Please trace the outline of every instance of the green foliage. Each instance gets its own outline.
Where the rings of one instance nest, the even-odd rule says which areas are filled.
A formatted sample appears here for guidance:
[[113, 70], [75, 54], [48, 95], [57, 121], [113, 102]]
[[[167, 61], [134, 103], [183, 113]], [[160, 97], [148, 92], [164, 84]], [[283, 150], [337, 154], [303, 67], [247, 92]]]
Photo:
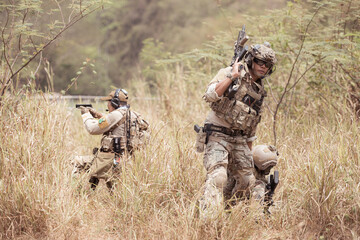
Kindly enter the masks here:
[[[351, 120], [351, 113], [339, 114], [324, 102], [309, 103], [304, 111], [299, 109], [295, 118], [281, 112], [278, 119], [280, 127], [278, 150], [280, 154], [277, 168], [280, 172], [280, 182], [275, 194], [275, 206], [271, 208], [272, 216], [264, 216], [258, 202], [241, 202], [216, 222], [208, 223], [199, 218], [198, 202], [203, 193], [205, 171], [202, 165], [203, 155], [194, 151], [195, 134], [193, 124], [202, 122], [208, 108], [202, 101], [200, 96], [204, 89], [196, 89], [206, 85], [208, 76], [200, 72], [191, 76], [183, 71], [179, 64], [174, 64], [177, 71], [167, 70], [159, 74], [162, 93], [159, 99], [146, 100], [130, 97], [132, 107], [151, 123], [151, 141], [143, 150], [139, 151], [124, 165], [122, 173], [116, 183], [114, 192], [111, 196], [102, 182], [94, 193], [87, 190], [89, 174], [83, 173], [77, 180], [70, 174], [72, 167], [69, 163], [72, 155], [87, 154], [101, 141], [100, 136], [89, 136], [84, 127], [79, 111], [61, 102], [49, 100], [45, 95], [34, 96], [35, 91], [24, 91], [17, 96], [6, 94], [1, 110], [0, 137], [6, 139], [0, 147], [0, 215], [5, 216], [0, 223], [0, 237], [12, 239], [30, 238], [43, 239], [83, 238], [136, 239], [214, 239], [220, 235], [222, 239], [273, 239], [320, 238], [349, 239], [359, 235], [359, 200], [360, 143], [358, 122]], [[270, 142], [271, 114], [266, 110], [259, 127], [257, 144]], [[139, 96], [145, 97], [146, 87], [140, 80], [136, 85]]]
[[[248, 15], [238, 11], [243, 5], [230, 1], [222, 1], [221, 14], [226, 15], [226, 22], [215, 26], [211, 31], [223, 30], [205, 40], [197, 36], [200, 20], [193, 15], [204, 2], [147, 1], [117, 2], [99, 18], [95, 16], [81, 26], [81, 30], [67, 33], [66, 37], [75, 36], [77, 40], [54, 46], [46, 54], [53, 60], [46, 63], [45, 72], [36, 71], [36, 64], [27, 68], [28, 82], [20, 93], [4, 95], [0, 123], [0, 136], [6, 140], [0, 147], [0, 216], [5, 216], [0, 223], [0, 238], [34, 238], [69, 239], [74, 238], [167, 239], [260, 239], [313, 239], [350, 239], [359, 236], [359, 193], [360, 149], [358, 120], [360, 109], [359, 59], [360, 55], [359, 3], [355, 1], [292, 1], [284, 8], [255, 15], [256, 10], [248, 9]], [[278, 109], [276, 133], [278, 137], [277, 147], [281, 157], [277, 166], [282, 181], [277, 189], [271, 217], [267, 218], [250, 205], [240, 203], [216, 225], [203, 223], [198, 217], [198, 205], [205, 177], [201, 154], [196, 154], [193, 148], [195, 137], [192, 125], [203, 123], [208, 107], [201, 98], [208, 83], [219, 69], [229, 64], [233, 53], [233, 44], [240, 26], [245, 23], [251, 44], [269, 41], [277, 53], [278, 62], [276, 71], [266, 82], [268, 95], [263, 118], [258, 127], [256, 144], [271, 143], [273, 139], [274, 109]], [[101, 93], [108, 90], [111, 83], [129, 84], [130, 102], [133, 109], [139, 112], [150, 122], [152, 140], [143, 151], [137, 152], [129, 165], [125, 167], [113, 195], [109, 195], [104, 186], [100, 186], [95, 194], [84, 195], [88, 179], [86, 173], [77, 181], [71, 179], [69, 161], [71, 155], [88, 153], [100, 138], [89, 138], [83, 127], [81, 117], [66, 106], [50, 101], [40, 93], [40, 98], [33, 97], [37, 93], [35, 83], [64, 90], [70, 86], [71, 93]], [[99, 20], [103, 27], [105, 41], [100, 34], [94, 39], [85, 39], [86, 32], [95, 31], [88, 26]], [[141, 74], [135, 78], [121, 79], [119, 73], [124, 70], [134, 69]], [[217, 11], [212, 18], [203, 13], [209, 25], [223, 20]], [[204, 43], [193, 50], [190, 41], [193, 37]], [[29, 33], [30, 25], [20, 25], [21, 32]], [[9, 50], [17, 52], [18, 37]], [[38, 83], [40, 72], [49, 83]], [[1, 72], [9, 71], [6, 62], [2, 61]], [[50, 25], [55, 29], [62, 24], [60, 20]], [[98, 50], [101, 42], [107, 53]], [[52, 11], [61, 20], [60, 11]], [[261, 1], [254, 1], [254, 6], [261, 5]], [[132, 51], [135, 45], [138, 51], [137, 55]], [[21, 54], [30, 54], [23, 49]], [[194, 7], [186, 11], [186, 6]], [[4, 31], [7, 38], [11, 35]], [[179, 45], [179, 51], [173, 51]]]
[[[314, 2], [311, 6], [301, 3], [289, 3], [287, 8], [272, 11], [260, 16], [246, 16], [247, 33], [251, 36], [249, 44], [260, 43], [268, 40], [276, 51], [278, 60], [276, 72], [271, 77], [268, 87], [272, 91], [273, 103], [278, 104], [278, 100], [284, 94], [283, 102], [293, 102], [304, 108], [309, 98], [328, 102], [332, 99], [338, 99], [331, 106], [338, 110], [343, 109], [343, 101], [348, 101], [350, 109], [357, 111], [359, 102], [359, 80], [354, 77], [359, 71], [359, 53], [358, 36], [359, 28], [357, 24], [359, 12], [358, 3], [331, 1], [325, 3]], [[213, 40], [205, 44], [203, 48], [184, 53], [171, 56], [163, 60], [153, 59], [156, 63], [168, 64], [167, 68], [171, 68], [171, 64], [175, 62], [181, 65], [188, 74], [203, 72], [209, 75], [209, 79], [221, 67], [227, 66], [232, 54], [231, 43], [234, 39], [231, 35], [222, 32]], [[282, 104], [281, 108], [292, 108], [291, 104]], [[326, 96], [327, 89], [332, 92], [332, 96]], [[339, 23], [336, 19], [347, 19]], [[261, 25], [255, 25], [254, 22], [261, 22]], [[306, 94], [298, 94], [302, 91], [306, 91]], [[236, 33], [236, 31], [241, 27], [231, 30]], [[352, 90], [348, 90], [350, 85]]]
[[[42, 63], [43, 51], [49, 46], [64, 32], [70, 28], [77, 22], [91, 13], [103, 6], [108, 1], [100, 0], [91, 0], [75, 2], [71, 1], [63, 1], [61, 2], [55, 1], [45, 4], [41, 1], [29, 0], [31, 1], [19, 1], [15, 0], [10, 4], [0, 3], [0, 18], [4, 24], [1, 28], [1, 39], [0, 43], [1, 65], [0, 72], [1, 86], [0, 97], [2, 97], [11, 84], [12, 85], [14, 78], [21, 82], [31, 82], [36, 77]], [[17, 81], [16, 85], [20, 85]]]
[[[183, 1], [178, 1], [174, 0], [168, 1], [161, 0], [157, 1], [152, 0], [148, 1], [142, 0], [129, 1], [123, 6], [118, 7], [118, 3], [113, 5], [115, 6], [102, 17], [106, 31], [104, 40], [102, 46], [109, 55], [113, 57], [114, 61], [110, 63], [110, 68], [109, 75], [114, 83], [124, 84], [127, 78], [132, 76], [138, 62], [139, 55], [143, 47], [143, 41], [148, 38], [152, 38], [163, 43], [166, 51], [172, 51], [181, 52], [182, 50], [194, 45], [202, 40], [197, 35], [202, 26], [201, 19], [209, 16], [215, 13], [216, 8], [216, 4], [209, 4], [209, 2], [204, 0], [196, 1], [187, 0]], [[118, 69], [116, 66], [122, 66]]]

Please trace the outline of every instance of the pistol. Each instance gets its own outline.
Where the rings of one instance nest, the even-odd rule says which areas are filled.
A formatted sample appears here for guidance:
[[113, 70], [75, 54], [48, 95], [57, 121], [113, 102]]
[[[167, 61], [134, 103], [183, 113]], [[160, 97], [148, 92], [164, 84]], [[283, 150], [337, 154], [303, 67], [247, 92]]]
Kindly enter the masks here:
[[76, 104], [76, 108], [80, 108], [81, 106], [86, 107], [88, 107], [92, 108], [92, 104]]
[[270, 206], [274, 204], [273, 199], [272, 199], [275, 192], [275, 190], [279, 182], [279, 172], [275, 170], [273, 175], [270, 175], [269, 183], [266, 186], [267, 193], [265, 195], [265, 201], [267, 206]]

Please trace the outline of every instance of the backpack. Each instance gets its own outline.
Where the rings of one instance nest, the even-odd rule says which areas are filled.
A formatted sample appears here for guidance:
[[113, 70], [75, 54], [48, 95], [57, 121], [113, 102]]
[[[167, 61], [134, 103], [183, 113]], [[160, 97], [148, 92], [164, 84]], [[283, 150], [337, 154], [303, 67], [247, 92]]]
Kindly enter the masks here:
[[134, 150], [141, 148], [142, 146], [148, 142], [150, 135], [148, 131], [149, 123], [141, 117], [141, 116], [138, 112], [128, 110], [126, 114], [125, 127], [127, 136], [127, 143], [126, 143], [128, 151], [131, 152]]

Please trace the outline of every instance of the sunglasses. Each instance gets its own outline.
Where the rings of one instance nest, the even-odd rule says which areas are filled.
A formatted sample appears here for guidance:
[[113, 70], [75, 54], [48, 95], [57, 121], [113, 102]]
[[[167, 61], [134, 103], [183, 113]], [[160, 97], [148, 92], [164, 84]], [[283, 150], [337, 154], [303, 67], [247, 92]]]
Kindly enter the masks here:
[[270, 68], [274, 65], [272, 63], [268, 62], [266, 62], [262, 60], [255, 58], [254, 57], [254, 61], [257, 65], [261, 66], [265, 65], [266, 68]]

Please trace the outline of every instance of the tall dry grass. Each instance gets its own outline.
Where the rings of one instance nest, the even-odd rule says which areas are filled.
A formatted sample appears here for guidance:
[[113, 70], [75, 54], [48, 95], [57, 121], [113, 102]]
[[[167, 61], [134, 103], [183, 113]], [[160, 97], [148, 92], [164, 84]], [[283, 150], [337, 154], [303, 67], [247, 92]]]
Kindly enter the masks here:
[[[141, 99], [150, 94], [146, 84], [139, 80], [129, 89], [132, 108], [141, 113], [151, 124], [151, 142], [142, 150], [136, 153], [132, 161], [125, 166], [112, 196], [102, 183], [94, 193], [88, 191], [87, 174], [77, 178], [72, 178], [70, 160], [73, 155], [90, 153], [92, 148], [98, 144], [99, 137], [89, 136], [83, 127], [79, 112], [67, 104], [25, 95], [5, 98], [1, 110], [0, 133], [3, 140], [1, 146], [0, 183], [0, 236], [4, 239], [259, 239], [357, 239], [360, 233], [359, 222], [359, 154], [360, 150], [359, 135], [359, 124], [347, 111], [341, 115], [322, 102], [296, 107], [291, 115], [282, 110], [278, 118], [278, 142], [280, 182], [275, 195], [275, 206], [271, 208], [272, 214], [266, 218], [256, 205], [241, 203], [217, 222], [205, 223], [199, 219], [198, 202], [202, 194], [202, 189], [205, 179], [205, 171], [202, 165], [202, 154], [197, 154], [193, 148], [195, 140], [194, 123], [202, 124], [209, 107], [200, 99], [210, 76], [199, 78], [188, 75], [180, 68], [173, 72], [164, 72], [158, 79], [159, 96], [154, 99]], [[258, 139], [255, 144], [272, 143], [272, 116], [267, 109], [258, 129]]]

